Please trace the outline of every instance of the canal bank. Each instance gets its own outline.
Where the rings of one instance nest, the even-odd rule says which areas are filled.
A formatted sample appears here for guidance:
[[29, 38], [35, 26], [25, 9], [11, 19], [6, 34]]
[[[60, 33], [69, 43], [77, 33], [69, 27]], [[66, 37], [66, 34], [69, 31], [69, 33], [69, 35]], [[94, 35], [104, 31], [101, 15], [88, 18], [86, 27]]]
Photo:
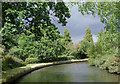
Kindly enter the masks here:
[[[12, 83], [13, 84], [27, 84], [25, 83], [32, 84], [36, 83], [41, 84], [69, 84], [67, 83], [71, 84], [78, 82], [78, 84], [82, 82], [82, 84], [97, 84], [95, 83], [99, 84], [103, 84], [107, 82], [107, 84], [118, 84], [118, 76], [120, 75], [115, 74], [111, 74], [109, 73], [105, 70], [103, 70], [99, 68], [93, 66], [89, 66], [89, 63], [87, 62], [77, 62], [79, 63], [75, 63], [63, 64], [55, 66], [51, 66], [39, 69], [31, 72], [32, 73], [26, 74], [27, 75], [21, 77]], [[93, 83], [90, 83], [91, 82]]]
[[75, 60], [61, 61], [54, 62], [48, 63], [32, 64], [29, 64], [25, 66], [13, 69], [7, 71], [3, 71], [2, 74], [2, 84], [6, 84], [10, 83], [23, 76], [26, 74], [27, 74], [35, 70], [46, 67], [56, 65], [66, 64], [71, 63], [83, 62], [87, 62], [89, 60], [87, 59], [82, 59], [80, 60]]

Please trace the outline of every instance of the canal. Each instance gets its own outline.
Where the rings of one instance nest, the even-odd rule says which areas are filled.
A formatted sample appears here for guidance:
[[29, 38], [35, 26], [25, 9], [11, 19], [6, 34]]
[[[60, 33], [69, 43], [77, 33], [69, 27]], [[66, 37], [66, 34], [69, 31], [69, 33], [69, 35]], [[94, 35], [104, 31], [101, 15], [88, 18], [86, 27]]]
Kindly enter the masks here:
[[46, 67], [38, 70], [36, 70], [22, 77], [18, 80], [17, 80], [16, 84], [22, 84], [24, 82], [118, 82], [118, 75], [114, 74], [111, 74], [104, 70], [102, 70], [93, 66], [88, 66], [90, 65], [86, 62], [81, 62], [83, 63], [76, 63], [68, 64], [58, 65]]

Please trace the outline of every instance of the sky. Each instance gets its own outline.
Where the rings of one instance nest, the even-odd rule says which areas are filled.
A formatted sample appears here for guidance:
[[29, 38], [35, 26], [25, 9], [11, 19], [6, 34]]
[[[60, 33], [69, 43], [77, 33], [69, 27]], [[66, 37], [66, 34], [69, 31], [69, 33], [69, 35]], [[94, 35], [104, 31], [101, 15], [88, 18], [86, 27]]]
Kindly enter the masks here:
[[93, 17], [95, 16], [89, 15], [83, 15], [79, 12], [78, 11], [78, 7], [79, 6], [75, 5], [71, 8], [69, 6], [69, 8], [71, 12], [70, 11], [71, 16], [68, 20], [67, 18], [67, 22], [68, 22], [66, 26], [62, 26], [62, 25], [54, 21], [52, 22], [55, 23], [55, 24], [58, 28], [61, 34], [64, 35], [64, 30], [66, 27], [71, 35], [73, 42], [74, 43], [78, 42], [82, 40], [83, 40], [83, 36], [85, 35], [85, 31], [88, 26], [89, 28], [90, 26], [93, 37], [93, 41], [96, 42], [97, 40], [97, 35], [96, 35], [99, 31], [100, 33], [101, 27], [105, 32], [104, 27], [105, 26], [101, 21], [100, 23], [100, 18], [97, 16]]

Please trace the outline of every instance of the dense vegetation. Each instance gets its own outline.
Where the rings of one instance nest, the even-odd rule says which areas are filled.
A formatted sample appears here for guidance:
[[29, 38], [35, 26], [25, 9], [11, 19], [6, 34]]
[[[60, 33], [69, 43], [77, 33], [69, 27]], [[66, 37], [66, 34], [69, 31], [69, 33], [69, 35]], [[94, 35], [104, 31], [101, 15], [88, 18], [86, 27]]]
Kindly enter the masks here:
[[120, 73], [119, 69], [118, 68], [120, 60], [119, 57], [120, 57], [120, 53], [118, 52], [120, 47], [119, 40], [120, 35], [119, 31], [120, 27], [119, 23], [120, 17], [119, 12], [120, 14], [119, 5], [120, 7], [120, 2], [110, 2], [92, 3], [88, 2], [84, 3], [69, 3], [72, 4], [76, 4], [79, 6], [79, 10], [83, 15], [86, 14], [91, 14], [95, 15], [98, 14], [101, 18], [101, 22], [102, 22], [107, 25], [105, 27], [106, 31], [104, 32], [101, 30], [98, 34], [98, 40], [95, 44], [93, 41], [91, 30], [89, 27], [85, 30], [86, 33], [83, 40], [78, 43], [73, 44], [70, 34], [66, 28], [64, 31], [64, 35], [61, 35], [57, 27], [51, 21], [52, 17], [57, 18], [58, 23], [61, 23], [64, 27], [67, 23], [66, 19], [71, 17], [70, 16], [69, 10], [68, 8], [65, 4], [64, 2], [60, 2], [56, 3], [51, 2], [47, 3], [43, 2], [18, 2], [14, 3], [3, 3], [2, 6], [2, 17], [3, 19], [1, 32], [2, 38], [2, 43], [0, 51], [1, 56], [3, 65], [3, 70], [7, 70], [18, 66], [22, 66], [29, 63], [49, 62], [62, 60], [79, 59], [85, 58], [88, 57], [89, 59], [89, 63], [90, 65], [94, 65], [103, 69], [106, 69], [110, 71], [108, 72], [115, 73]]
[[[72, 42], [70, 35], [70, 34], [66, 28], [63, 35], [61, 35], [58, 29], [51, 21], [52, 17], [57, 18], [58, 23], [61, 23], [64, 27], [66, 24], [66, 18], [70, 18], [70, 15], [69, 10], [65, 4], [66, 3], [61, 2], [57, 3], [49, 2], [51, 3], [41, 2], [40, 3], [34, 2], [24, 2], [8, 3], [8, 2], [2, 4], [2, 17], [3, 19], [1, 32], [2, 38], [2, 43], [1, 47], [2, 47], [1, 51], [1, 55], [3, 66], [3, 70], [7, 70], [16, 66], [21, 66], [30, 63], [47, 62], [63, 60], [69, 60], [74, 58], [74, 56], [71, 56], [67, 55], [68, 51], [67, 47], [65, 46], [69, 43]], [[13, 58], [16, 58], [21, 61], [17, 61]], [[9, 63], [7, 62], [10, 62], [8, 66], [5, 66]]]
[[[96, 43], [94, 44], [92, 40], [90, 43], [90, 45], [87, 50], [87, 56], [89, 57], [89, 61], [90, 65], [94, 65], [103, 69], [107, 70], [112, 73], [120, 73], [119, 69], [120, 57], [120, 51], [119, 53], [120, 45], [119, 41], [120, 37], [120, 33], [119, 31], [120, 27], [119, 23], [120, 25], [120, 2], [98, 2], [94, 3], [86, 2], [81, 3], [77, 2], [79, 3], [71, 3], [73, 4], [77, 4], [79, 8], [78, 11], [80, 11], [83, 15], [86, 14], [91, 14], [95, 16], [96, 14], [100, 16], [101, 19], [100, 19], [102, 23], [103, 23], [107, 26], [104, 27], [106, 30], [104, 33], [102, 29], [100, 32], [99, 34], [98, 32], [98, 39]], [[85, 38], [87, 36], [86, 34]]]

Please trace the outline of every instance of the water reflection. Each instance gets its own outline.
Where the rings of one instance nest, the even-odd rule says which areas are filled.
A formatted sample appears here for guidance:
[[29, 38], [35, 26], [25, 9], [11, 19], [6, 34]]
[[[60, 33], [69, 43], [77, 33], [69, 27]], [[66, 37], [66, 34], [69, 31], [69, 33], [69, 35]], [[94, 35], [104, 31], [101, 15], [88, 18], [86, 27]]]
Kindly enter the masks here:
[[30, 73], [30, 74], [27, 75], [23, 77], [19, 80], [18, 79], [17, 84], [18, 84], [19, 81], [19, 83], [20, 84], [20, 82], [117, 82], [118, 80], [118, 75], [111, 74], [106, 71], [102, 70], [101, 70], [98, 68], [87, 65], [89, 64], [85, 62], [81, 63], [67, 64], [66, 64], [62, 65], [52, 66], [40, 69]]

